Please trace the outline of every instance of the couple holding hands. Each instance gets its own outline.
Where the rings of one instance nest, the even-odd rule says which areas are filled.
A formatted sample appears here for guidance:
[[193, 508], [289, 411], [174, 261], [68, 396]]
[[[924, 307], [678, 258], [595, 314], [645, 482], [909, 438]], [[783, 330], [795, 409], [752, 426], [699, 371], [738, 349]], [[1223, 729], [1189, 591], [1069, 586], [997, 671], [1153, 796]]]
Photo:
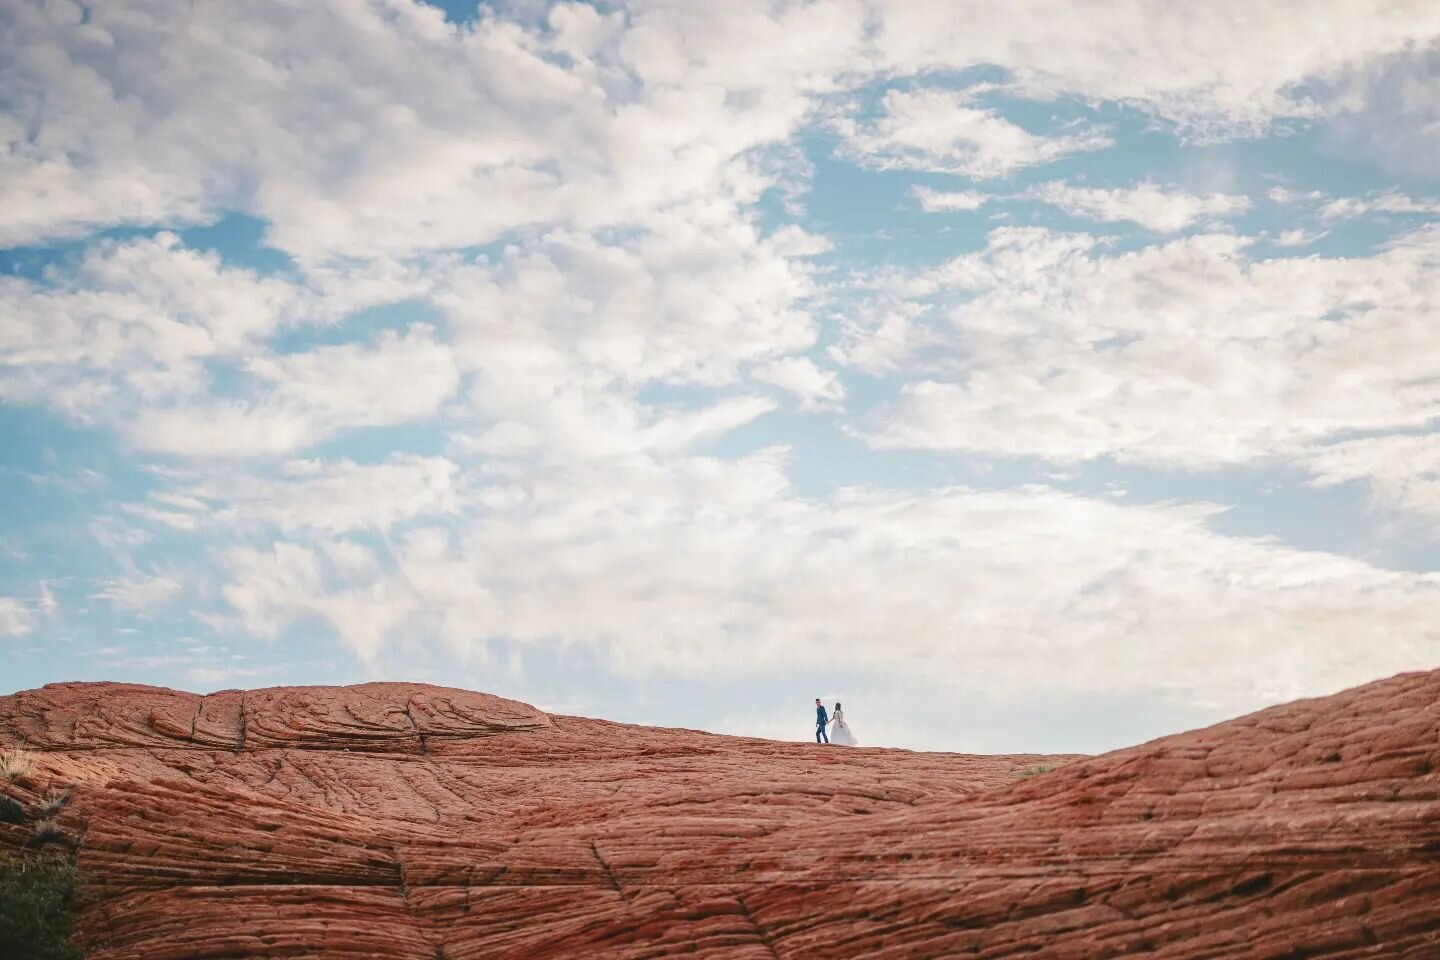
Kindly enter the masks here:
[[[831, 744], [853, 746], [858, 743], [845, 720], [840, 701], [835, 703], [833, 715], [828, 715], [820, 698], [816, 698], [816, 742]], [[827, 727], [830, 728], [827, 735]]]

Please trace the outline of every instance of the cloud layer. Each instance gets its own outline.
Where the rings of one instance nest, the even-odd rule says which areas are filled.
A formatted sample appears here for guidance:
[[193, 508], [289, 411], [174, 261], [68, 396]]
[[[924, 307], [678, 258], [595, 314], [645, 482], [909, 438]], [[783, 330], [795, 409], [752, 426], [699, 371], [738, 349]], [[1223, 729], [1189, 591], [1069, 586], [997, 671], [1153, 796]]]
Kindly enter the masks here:
[[[1257, 259], [1243, 237], [1203, 234], [1122, 253], [1108, 253], [1093, 237], [1031, 228], [994, 230], [985, 249], [916, 274], [889, 278], [883, 297], [926, 304], [930, 343], [944, 349], [932, 362], [933, 376], [908, 382], [869, 438], [879, 446], [972, 450], [1069, 462], [1103, 457], [1162, 467], [1213, 467], [1275, 459], [1303, 464], [1324, 443], [1355, 432], [1419, 430], [1440, 415], [1439, 289], [1435, 280], [1440, 234], [1430, 227], [1400, 236], [1370, 257]], [[847, 350], [876, 350], [870, 330], [858, 327]], [[893, 342], [894, 334], [881, 326], [874, 335]], [[890, 351], [891, 364], [909, 360]]]
[[[854, 1], [483, 5], [464, 23], [410, 0], [227, 3], [138, 0], [92, 6], [27, 0], [0, 11], [0, 403], [16, 441], [0, 482], [23, 508], [1, 528], [0, 634], [39, 678], [45, 646], [126, 656], [141, 679], [289, 679], [307, 642], [345, 649], [373, 676], [482, 664], [518, 677], [526, 654], [584, 658], [596, 687], [665, 677], [743, 693], [762, 678], [828, 671], [826, 682], [975, 690], [1020, 700], [1040, 690], [1238, 709], [1439, 662], [1440, 209], [1432, 175], [1405, 158], [1433, 154], [1440, 10], [1422, 3], [1252, 4], [1013, 5]], [[1254, 487], [1263, 482], [1331, 511], [1299, 522], [1262, 517]], [[736, 715], [768, 718], [774, 704], [741, 704]]]

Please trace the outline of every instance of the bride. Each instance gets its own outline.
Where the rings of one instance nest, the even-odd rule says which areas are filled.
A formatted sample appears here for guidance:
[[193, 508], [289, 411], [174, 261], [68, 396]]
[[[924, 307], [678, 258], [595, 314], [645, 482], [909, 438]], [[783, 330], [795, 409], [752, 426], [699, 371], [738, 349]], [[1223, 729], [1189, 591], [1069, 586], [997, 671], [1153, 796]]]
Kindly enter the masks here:
[[858, 744], [844, 717], [841, 703], [836, 702], [831, 719], [831, 729], [829, 735], [829, 743], [839, 745], [854, 746]]

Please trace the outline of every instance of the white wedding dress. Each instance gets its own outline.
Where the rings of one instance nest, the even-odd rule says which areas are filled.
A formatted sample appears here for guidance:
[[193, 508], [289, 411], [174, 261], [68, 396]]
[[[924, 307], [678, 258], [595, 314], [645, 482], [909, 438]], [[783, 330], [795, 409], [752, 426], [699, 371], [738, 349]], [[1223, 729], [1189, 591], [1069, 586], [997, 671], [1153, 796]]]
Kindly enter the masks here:
[[845, 719], [842, 708], [837, 708], [833, 713], [828, 737], [830, 744], [852, 746], [859, 745]]

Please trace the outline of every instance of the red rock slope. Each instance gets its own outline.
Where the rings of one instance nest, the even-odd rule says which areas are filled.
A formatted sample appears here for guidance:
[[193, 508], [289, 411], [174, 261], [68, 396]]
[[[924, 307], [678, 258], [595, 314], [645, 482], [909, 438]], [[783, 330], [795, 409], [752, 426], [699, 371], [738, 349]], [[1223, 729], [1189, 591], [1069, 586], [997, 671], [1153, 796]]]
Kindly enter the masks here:
[[[1440, 671], [1400, 676], [1328, 698], [1301, 702], [1024, 778], [1025, 767], [1065, 758], [965, 756], [775, 743], [558, 716], [484, 694], [402, 683], [197, 694], [118, 684], [61, 684], [0, 699], [0, 744], [36, 752], [39, 768], [6, 790], [28, 801], [52, 782], [76, 785], [60, 821], [78, 843], [78, 862], [93, 884], [80, 921], [98, 960], [267, 957], [442, 959], [611, 957], [836, 958], [874, 957], [1440, 958]], [[28, 827], [0, 824], [0, 845], [27, 843]]]

